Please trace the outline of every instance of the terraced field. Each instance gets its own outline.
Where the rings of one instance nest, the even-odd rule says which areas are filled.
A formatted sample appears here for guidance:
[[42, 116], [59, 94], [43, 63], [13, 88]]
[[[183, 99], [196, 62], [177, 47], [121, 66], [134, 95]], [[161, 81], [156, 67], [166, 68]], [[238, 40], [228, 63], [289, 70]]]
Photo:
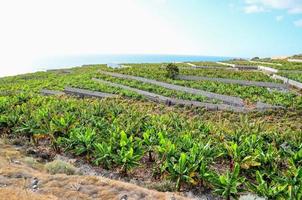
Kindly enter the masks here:
[[293, 62], [289, 62], [285, 60], [270, 60], [268, 61], [273, 63], [280, 64], [282, 65], [279, 65], [270, 66], [276, 69], [283, 70], [302, 70], [302, 63]]
[[[275, 105], [280, 105], [290, 107], [300, 107], [300, 101], [301, 97], [292, 92], [283, 92], [275, 90], [269, 90], [265, 88], [246, 86], [242, 86], [235, 84], [227, 84], [210, 81], [193, 81], [175, 80], [167, 79], [165, 76], [165, 70], [157, 66], [149, 65], [148, 66], [144, 65], [146, 67], [140, 66], [116, 70], [118, 72], [127, 74], [137, 76], [163, 81], [169, 83], [203, 90], [220, 94], [234, 96], [243, 98], [248, 104], [252, 104], [258, 101], [261, 101]], [[234, 73], [239, 77], [242, 79], [248, 75], [246, 74], [253, 74], [253, 72], [243, 72], [242, 78], [239, 72], [233, 72], [225, 71], [222, 73], [217, 73], [217, 76], [222, 76], [226, 78], [230, 78], [234, 77]], [[104, 75], [99, 74], [97, 77], [116, 82], [124, 84], [128, 84], [133, 81], [119, 79]], [[256, 71], [253, 76], [249, 76], [249, 80], [268, 80], [273, 81], [267, 76]], [[139, 82], [136, 82], [129, 86], [138, 87], [144, 89], [139, 84]], [[187, 74], [192, 71], [194, 75], [198, 71], [196, 70], [188, 70]], [[214, 73], [219, 71], [208, 73], [214, 77]], [[204, 74], [208, 72], [206, 69]], [[197, 70], [203, 72], [204, 70]], [[219, 75], [224, 74], [226, 75]]]
[[226, 68], [227, 66], [214, 62], [188, 62], [197, 66], [202, 66], [215, 67], [219, 67]]
[[[302, 99], [301, 94], [291, 88], [287, 90], [270, 89], [263, 87], [245, 86], [214, 81], [183, 80], [168, 78], [166, 64], [127, 64], [127, 68], [112, 69], [102, 65], [97, 65], [74, 68], [64, 72], [60, 71], [39, 72], [0, 79], [0, 135], [9, 139], [21, 139], [27, 141], [35, 148], [44, 149], [46, 145], [54, 155], [63, 152], [92, 166], [102, 172], [108, 172], [146, 187], [162, 191], [179, 191], [182, 196], [188, 194], [198, 197], [205, 195], [214, 199], [235, 199], [248, 192], [270, 199], [301, 199], [302, 181]], [[250, 108], [260, 102], [283, 106], [283, 109], [270, 109], [263, 112], [256, 111], [243, 113], [228, 111], [207, 111], [199, 107], [167, 105], [161, 102], [151, 101], [142, 94], [161, 95], [167, 98], [174, 98], [180, 101], [191, 100], [219, 105], [224, 105], [224, 101], [210, 98], [183, 90], [178, 92], [174, 87], [187, 88], [193, 91], [200, 90], [242, 99], [244, 103], [243, 108]], [[257, 71], [236, 71], [212, 69], [198, 69], [179, 63], [179, 75], [185, 75], [276, 83], [281, 83], [272, 79], [267, 75]], [[80, 98], [68, 95], [54, 96], [44, 96], [39, 94], [42, 89], [63, 91], [67, 87], [71, 87], [119, 95], [107, 98]], [[138, 77], [137, 80], [114, 75], [111, 73]], [[215, 67], [216, 63], [206, 63]]]
[[278, 73], [280, 75], [287, 78], [300, 82], [302, 82], [302, 71], [300, 72], [284, 72], [282, 71]]

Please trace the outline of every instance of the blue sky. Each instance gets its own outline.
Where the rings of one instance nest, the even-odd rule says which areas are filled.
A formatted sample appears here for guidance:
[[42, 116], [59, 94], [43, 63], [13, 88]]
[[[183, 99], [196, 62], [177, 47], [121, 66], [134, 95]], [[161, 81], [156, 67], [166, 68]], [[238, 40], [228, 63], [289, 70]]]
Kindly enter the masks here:
[[154, 0], [25, 0], [10, 0], [8, 1], [0, 1], [0, 22], [1, 26], [0, 39], [0, 76], [26, 72], [33, 69], [37, 60], [49, 57], [78, 55], [105, 54], [180, 54], [241, 57], [290, 55], [302, 52], [302, 0]]
[[262, 56], [287, 55], [298, 53], [302, 53], [302, 0], [213, 0], [209, 1], [199, 0], [159, 0], [154, 2], [149, 1], [145, 1], [145, 5], [161, 16], [176, 23], [180, 29], [185, 30], [185, 35], [198, 46], [198, 53], [209, 55], [220, 55], [250, 57], [255, 55]]

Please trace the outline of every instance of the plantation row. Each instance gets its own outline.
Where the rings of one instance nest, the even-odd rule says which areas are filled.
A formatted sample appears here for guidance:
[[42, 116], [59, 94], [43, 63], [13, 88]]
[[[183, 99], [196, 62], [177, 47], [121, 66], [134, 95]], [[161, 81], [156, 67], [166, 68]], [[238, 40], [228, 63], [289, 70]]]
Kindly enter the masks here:
[[[302, 100], [301, 96], [297, 95], [292, 92], [286, 92], [286, 93], [275, 90], [269, 90], [265, 88], [249, 86], [241, 86], [234, 84], [227, 84], [210, 81], [196, 81], [174, 80], [170, 79], [165, 76], [166, 71], [156, 66], [151, 65], [147, 66], [143, 65], [145, 66], [128, 68], [114, 70], [120, 73], [148, 78], [173, 84], [203, 90], [220, 94], [233, 96], [243, 98], [248, 104], [253, 103], [260, 101], [274, 105], [279, 105], [289, 107], [301, 107]], [[96, 77], [110, 81], [115, 82], [151, 92], [149, 88], [154, 87], [150, 84], [146, 89], [140, 81], [126, 80], [119, 78], [113, 78], [106, 75], [100, 74]], [[157, 92], [151, 91], [155, 93]]]
[[[129, 97], [140, 98], [140, 96], [132, 92], [115, 88], [108, 87], [107, 85], [95, 83], [91, 78], [96, 77], [126, 85], [166, 96], [171, 97], [189, 100], [196, 100], [200, 101], [213, 102], [205, 99], [203, 96], [194, 95], [167, 89], [149, 84], [145, 84], [138, 81], [119, 79], [99, 74], [97, 69], [103, 69], [110, 70], [107, 68], [103, 68], [100, 66], [94, 66], [96, 67], [75, 68], [71, 74], [46, 73], [42, 72], [30, 75], [38, 77], [35, 79], [31, 79], [29, 75], [10, 78], [5, 78], [8, 80], [0, 89], [4, 91], [11, 91], [17, 88], [16, 90], [22, 90], [39, 92], [43, 88], [58, 90], [63, 90], [65, 86], [70, 86], [104, 92], [119, 94]], [[135, 67], [117, 70], [125, 73], [130, 72], [130, 74], [159, 80], [170, 83], [217, 93], [222, 94], [241, 97], [248, 102], [255, 102], [260, 101], [274, 105], [279, 105], [289, 107], [301, 107], [301, 97], [293, 93], [283, 93], [274, 90], [270, 91], [265, 88], [240, 86], [235, 84], [226, 84], [208, 81], [189, 81], [173, 80], [165, 78], [165, 70], [150, 65], [145, 67]], [[86, 73], [82, 73], [83, 69]]]
[[[293, 124], [287, 126], [285, 121], [280, 127], [279, 123], [267, 124], [269, 128], [264, 127], [265, 122], [258, 122], [252, 123], [245, 118], [229, 123], [233, 128], [227, 128], [225, 116], [221, 119], [224, 125], [218, 125], [220, 117], [214, 116], [191, 115], [191, 117], [176, 109], [172, 112], [161, 106], [155, 108], [153, 104], [142, 104], [138, 106], [135, 102], [116, 99], [94, 100], [81, 100], [70, 98], [62, 98], [44, 97], [26, 93], [21, 93], [17, 95], [0, 97], [0, 127], [11, 136], [22, 136], [36, 142], [42, 136], [49, 138], [51, 147], [56, 151], [63, 150], [84, 158], [88, 161], [103, 168], [120, 171], [120, 173], [131, 175], [139, 170], [143, 177], [158, 182], [168, 179], [174, 182], [175, 190], [181, 190], [195, 187], [199, 188], [210, 189], [216, 194], [226, 198], [237, 197], [241, 191], [250, 191], [271, 199], [300, 199], [302, 183], [302, 134], [298, 127], [293, 130]], [[287, 128], [285, 133], [279, 128]], [[229, 115], [228, 120], [234, 118]]]
[[283, 72], [277, 73], [280, 75], [285, 77], [299, 82], [302, 83], [302, 70], [300, 73], [294, 72], [293, 73], [287, 72]]
[[247, 86], [255, 86], [259, 87], [272, 88], [284, 90], [288, 88], [289, 87], [285, 84], [276, 83], [266, 82], [251, 81], [241, 80], [232, 79], [216, 78], [212, 78], [199, 76], [185, 75], [178, 75], [177, 74], [176, 79], [184, 80], [201, 81], [212, 81], [226, 83], [242, 85]]
[[269, 66], [276, 69], [283, 70], [302, 70], [302, 63], [294, 62], [288, 62], [287, 60], [277, 59], [278, 60], [274, 59], [270, 59], [272, 60], [268, 60], [268, 62], [279, 64], [282, 64], [280, 65], [273, 65], [273, 66], [268, 64], [267, 66]]
[[[154, 102], [161, 103], [168, 105], [177, 105], [193, 107], [201, 107], [207, 109], [205, 110], [210, 110], [214, 111], [219, 110], [226, 110], [238, 112], [248, 112], [248, 110], [242, 107], [237, 107], [225, 104], [201, 103], [203, 102], [178, 99], [172, 98], [160, 95], [142, 90], [141, 90], [127, 86], [98, 79], [93, 78], [93, 81], [95, 81], [99, 83], [103, 83], [108, 85], [109, 86], [120, 88], [128, 90], [133, 91], [141, 95], [145, 98]], [[267, 108], [259, 108], [262, 109], [262, 110]]]
[[[170, 179], [174, 190], [189, 190], [193, 188], [203, 191], [209, 189], [216, 194], [227, 199], [237, 197], [243, 191], [249, 191], [270, 199], [302, 199], [302, 116], [300, 108], [302, 108], [302, 97], [291, 92], [287, 93], [255, 87], [218, 83], [207, 81], [192, 81], [174, 80], [166, 76], [167, 71], [162, 68], [162, 64], [131, 64], [131, 68], [112, 69], [99, 65], [70, 69], [67, 73], [59, 71], [41, 72], [0, 79], [0, 134], [7, 134], [8, 138], [23, 137], [37, 144], [41, 138], [46, 138], [53, 150], [57, 152], [64, 151], [80, 157], [97, 166], [148, 182], [160, 183]], [[167, 107], [161, 104], [156, 105], [143, 100], [143, 96], [124, 87], [109, 86], [106, 82], [97, 82], [92, 78], [97, 78], [169, 97], [206, 102], [222, 103], [216, 100], [210, 100], [202, 96], [172, 90], [135, 80], [114, 77], [100, 73], [100, 70], [143, 77], [168, 83], [239, 97], [252, 102], [260, 101], [290, 107], [292, 111], [273, 111], [275, 112], [241, 114], [229, 112], [206, 112], [202, 109], [192, 108]], [[275, 82], [262, 73], [246, 71], [242, 72], [226, 70], [190, 69], [181, 69], [180, 74], [189, 75]], [[39, 96], [41, 88], [63, 91], [67, 86], [120, 95], [128, 98], [113, 97], [101, 100], [91, 99], [79, 99], [66, 96], [59, 97]]]
[[[99, 69], [110, 71], [114, 71], [101, 65], [97, 66], [77, 68], [73, 68], [71, 74], [64, 74], [53, 72], [49, 73], [41, 72], [31, 74], [5, 78], [0, 80], [1, 85], [0, 92], [4, 92], [8, 91], [12, 92], [25, 91], [29, 92], [32, 91], [38, 93], [42, 89], [62, 90], [68, 86], [116, 94], [131, 98], [142, 99], [142, 96], [130, 91], [118, 88], [110, 87], [105, 84], [95, 83], [91, 78], [98, 78], [143, 90], [169, 97], [187, 100], [194, 100], [203, 102], [220, 103], [219, 101], [207, 99], [203, 96], [186, 93], [168, 89], [150, 84], [143, 83], [139, 81], [120, 79], [98, 73]], [[291, 108], [302, 108], [302, 97], [292, 92], [282, 92], [275, 90], [269, 90], [265, 88], [248, 86], [242, 86], [235, 84], [227, 84], [210, 81], [192, 81], [174, 80], [167, 78], [165, 69], [161, 69], [160, 64], [150, 64], [142, 66], [135, 65], [131, 68], [126, 68], [115, 70], [116, 72], [139, 76], [174, 84], [203, 90], [220, 94], [243, 98], [247, 104], [253, 104], [259, 101], [270, 104], [283, 106]], [[243, 72], [208, 70], [181, 70], [180, 74], [190, 74], [199, 76], [204, 75], [212, 78], [216, 73], [218, 77], [227, 77], [242, 80], [246, 77], [249, 77], [249, 80], [266, 81], [271, 80], [266, 76], [257, 72]], [[239, 76], [242, 72], [242, 77]]]
[[[41, 72], [30, 75], [38, 77], [35, 79], [29, 79], [27, 76], [26, 79], [22, 76], [6, 78], [2, 86], [1, 85], [1, 90], [4, 94], [7, 91], [18, 93], [18, 91], [23, 91], [39, 93], [41, 89], [62, 90], [67, 86], [75, 87], [85, 89], [122, 95], [122, 96], [139, 99], [143, 98], [136, 93], [118, 88], [109, 87], [105, 84], [101, 84], [91, 80], [94, 77], [98, 74], [98, 69], [102, 69], [99, 66], [95, 67], [85, 67], [85, 73], [83, 73], [81, 69], [74, 69], [72, 74], [67, 74], [47, 73]], [[141, 84], [147, 91], [149, 90], [162, 95], [172, 97], [176, 97], [182, 99], [204, 101], [206, 100], [203, 96], [187, 94], [183, 92], [179, 92], [162, 88], [155, 87], [151, 85], [145, 84]]]
[[188, 62], [197, 66], [201, 66], [214, 67], [220, 67], [222, 69], [227, 67], [229, 67], [215, 62]]
[[259, 62], [255, 61], [251, 62], [247, 61], [226, 61], [226, 63], [234, 64], [240, 66], [260, 66], [271, 67], [280, 70], [284, 70], [288, 71], [295, 70], [302, 70], [302, 63], [294, 62], [288, 62], [287, 60], [283, 60], [279, 59], [280, 60], [259, 60]]
[[226, 78], [240, 80], [258, 81], [269, 82], [277, 82], [261, 72], [249, 71], [234, 71], [219, 69], [198, 69], [192, 70], [183, 68], [180, 70], [180, 74], [189, 75], [202, 76], [216, 78]]
[[106, 75], [118, 78], [130, 80], [133, 80], [145, 83], [154, 85], [173, 90], [179, 91], [196, 95], [201, 95], [206, 97], [210, 99], [213, 99], [225, 102], [227, 104], [238, 106], [244, 106], [243, 100], [237, 97], [235, 97], [224, 95], [219, 94], [205, 91], [187, 87], [171, 84], [168, 83], [155, 80], [141, 77], [128, 75], [119, 73], [115, 73], [104, 71], [100, 71], [100, 73]]

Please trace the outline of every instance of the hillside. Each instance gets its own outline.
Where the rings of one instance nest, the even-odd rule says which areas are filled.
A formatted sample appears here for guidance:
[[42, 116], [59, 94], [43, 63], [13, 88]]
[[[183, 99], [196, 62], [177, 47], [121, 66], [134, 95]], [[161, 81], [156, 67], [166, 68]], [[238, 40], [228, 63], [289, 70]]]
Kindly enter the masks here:
[[[186, 197], [205, 197], [209, 199], [234, 199], [248, 193], [271, 199], [299, 199], [302, 194], [302, 145], [302, 98], [300, 84], [302, 72], [302, 65], [298, 63], [290, 63], [284, 60], [260, 60], [260, 63], [243, 60], [233, 60], [221, 63], [205, 62], [180, 63], [169, 65], [164, 63], [144, 64], [134, 64], [128, 63], [116, 68], [111, 68], [104, 65], [93, 65], [13, 76], [0, 79], [0, 134], [7, 143], [22, 145], [21, 149], [31, 149], [26, 154], [40, 154], [39, 166], [55, 161], [60, 156], [76, 161], [78, 168], [89, 166], [88, 171], [94, 170], [105, 178], [90, 177], [86, 175], [50, 175], [52, 168], [47, 171], [26, 166], [22, 161], [14, 163], [15, 155], [18, 161], [19, 152], [1, 143], [1, 151], [7, 150], [13, 154], [13, 158], [2, 152], [0, 176], [4, 180], [13, 182], [0, 187], [0, 195], [8, 195], [16, 190], [16, 199], [24, 196], [24, 190], [15, 188], [28, 184], [28, 180], [32, 180], [33, 174], [44, 183], [42, 187], [26, 194], [38, 199], [47, 199], [64, 198], [55, 194], [65, 195], [65, 199], [72, 199], [75, 194], [81, 199], [95, 198], [123, 199], [121, 195], [125, 193], [131, 199], [169, 199], [172, 193]], [[130, 182], [149, 189], [154, 189], [162, 192], [147, 190], [131, 184], [113, 181], [106, 178]], [[79, 184], [83, 184], [86, 192], [70, 191]], [[21, 178], [6, 179], [17, 176], [21, 172]], [[52, 186], [60, 183], [62, 187]], [[30, 177], [27, 181], [23, 175]]]

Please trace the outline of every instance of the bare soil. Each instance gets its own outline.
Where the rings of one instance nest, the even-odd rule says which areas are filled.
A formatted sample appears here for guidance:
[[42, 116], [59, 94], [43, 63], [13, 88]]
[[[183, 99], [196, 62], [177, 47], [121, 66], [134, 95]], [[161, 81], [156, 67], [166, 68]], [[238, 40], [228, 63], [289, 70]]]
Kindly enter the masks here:
[[140, 199], [189, 199], [176, 193], [164, 192], [160, 192], [140, 187], [136, 185], [106, 178], [99, 176], [75, 175], [70, 175], [60, 174], [52, 175], [46, 172], [44, 168], [44, 162], [34, 166], [24, 162], [25, 155], [21, 149], [15, 146], [6, 144], [0, 139], [0, 200], [62, 200], [101, 199], [119, 199], [123, 200]]

